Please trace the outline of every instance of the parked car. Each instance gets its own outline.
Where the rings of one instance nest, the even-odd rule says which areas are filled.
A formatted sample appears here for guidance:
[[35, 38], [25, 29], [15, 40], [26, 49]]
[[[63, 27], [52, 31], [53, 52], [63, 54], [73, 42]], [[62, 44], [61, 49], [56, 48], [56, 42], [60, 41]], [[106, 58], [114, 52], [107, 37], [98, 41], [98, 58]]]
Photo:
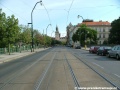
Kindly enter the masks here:
[[73, 45], [67, 45], [67, 47], [73, 47]]
[[100, 46], [98, 50], [97, 51], [97, 55], [103, 55], [101, 56], [107, 55], [109, 50], [111, 50], [111, 47], [109, 46]]
[[120, 59], [120, 45], [118, 45], [114, 46], [110, 51], [109, 49], [107, 56], [110, 57], [115, 57], [116, 59]]
[[81, 46], [75, 46], [75, 49], [81, 49]]
[[91, 46], [89, 50], [90, 53], [96, 53], [98, 49], [100, 46]]

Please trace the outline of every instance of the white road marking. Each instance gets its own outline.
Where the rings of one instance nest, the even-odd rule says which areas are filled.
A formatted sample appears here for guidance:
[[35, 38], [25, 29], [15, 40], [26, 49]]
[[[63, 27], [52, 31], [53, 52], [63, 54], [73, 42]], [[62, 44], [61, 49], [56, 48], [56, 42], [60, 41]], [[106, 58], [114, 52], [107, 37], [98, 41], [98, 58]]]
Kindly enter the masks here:
[[103, 69], [105, 68], [101, 66], [100, 65], [93, 62], [92, 61], [93, 64]]
[[113, 75], [118, 76], [116, 77], [120, 78], [120, 76], [116, 74]]

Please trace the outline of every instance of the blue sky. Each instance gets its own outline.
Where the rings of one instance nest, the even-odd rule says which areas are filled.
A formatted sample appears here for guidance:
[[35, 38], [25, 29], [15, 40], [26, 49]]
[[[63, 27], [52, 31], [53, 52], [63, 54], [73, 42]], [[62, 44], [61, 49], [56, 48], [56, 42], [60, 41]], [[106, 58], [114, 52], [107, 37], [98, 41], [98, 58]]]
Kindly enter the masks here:
[[[39, 4], [38, 3], [33, 13], [33, 27], [34, 29], [38, 29], [42, 34], [44, 29], [45, 31], [46, 29], [46, 28], [51, 22], [52, 26], [49, 26], [47, 30], [48, 30], [47, 34], [50, 36], [53, 31], [55, 31], [56, 25], [57, 25], [61, 34], [61, 36], [65, 36], [66, 34], [66, 27], [70, 22], [74, 25], [75, 25], [82, 22], [82, 18], [77, 19], [77, 15], [81, 15], [84, 19], [92, 19], [95, 21], [99, 21], [99, 20], [112, 22], [113, 20], [117, 19], [120, 15], [120, 0], [42, 0], [44, 6]], [[5, 12], [7, 16], [14, 14], [16, 18], [20, 19], [19, 20], [19, 24], [28, 25], [26, 24], [31, 22], [31, 12], [36, 2], [40, 1], [38, 0], [0, 0], [0, 8], [2, 8], [3, 12]], [[49, 14], [49, 16], [47, 13], [44, 7], [45, 6]], [[68, 16], [68, 11], [69, 11], [69, 15]], [[54, 35], [55, 34], [51, 35], [54, 36]], [[68, 20], [67, 18], [68, 17]]]

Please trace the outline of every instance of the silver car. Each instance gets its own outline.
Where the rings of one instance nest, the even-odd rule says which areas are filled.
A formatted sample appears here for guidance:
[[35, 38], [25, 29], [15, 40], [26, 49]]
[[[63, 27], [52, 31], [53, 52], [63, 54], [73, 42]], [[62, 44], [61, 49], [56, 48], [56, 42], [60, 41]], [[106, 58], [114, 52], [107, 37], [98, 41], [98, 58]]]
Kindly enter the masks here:
[[106, 56], [111, 57], [115, 57], [116, 59], [120, 59], [120, 45], [118, 45], [114, 46], [111, 50], [108, 51], [108, 55]]

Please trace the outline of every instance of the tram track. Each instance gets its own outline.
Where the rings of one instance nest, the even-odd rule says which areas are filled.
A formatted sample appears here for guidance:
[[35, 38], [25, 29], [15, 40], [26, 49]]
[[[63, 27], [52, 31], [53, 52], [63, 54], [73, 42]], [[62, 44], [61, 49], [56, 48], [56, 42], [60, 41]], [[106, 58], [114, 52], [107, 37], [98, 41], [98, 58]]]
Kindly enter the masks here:
[[84, 60], [81, 59], [78, 54], [74, 53], [71, 51], [72, 56], [73, 55], [79, 60], [91, 69], [101, 77], [110, 84], [114, 87], [118, 89], [116, 90], [120, 90], [120, 87], [118, 86], [114, 83], [108, 79], [103, 75], [92, 67]]
[[[72, 68], [69, 62], [68, 62], [68, 60], [66, 56], [64, 53], [65, 59], [68, 65], [72, 77], [75, 85], [76, 90], [78, 90], [77, 88], [79, 88], [80, 86], [79, 83], [75, 75], [73, 70], [72, 70]], [[80, 90], [80, 89], [79, 90]]]
[[26, 69], [20, 69], [22, 70], [17, 72], [20, 72], [15, 74], [11, 77], [13, 78], [10, 78], [6, 81], [3, 83], [4, 84], [0, 86], [0, 90], [1, 90], [5, 87], [8, 85], [6, 84], [13, 83], [15, 79], [21, 75], [21, 74], [25, 72], [29, 69], [34, 65], [37, 63], [39, 63], [37, 62], [41, 60], [48, 54], [45, 55], [41, 58], [39, 59], [35, 62], [28, 66], [27, 68], [23, 67], [24, 68]]
[[[29, 62], [28, 60], [27, 62], [29, 62], [29, 63], [27, 63], [27, 65], [25, 65], [18, 70], [13, 73], [13, 74], [11, 74], [9, 77], [5, 78], [4, 77], [1, 77], [1, 81], [0, 82], [1, 82], [1, 85], [0, 85], [0, 90], [6, 90], [4, 88], [7, 88], [7, 87], [12, 88], [12, 87], [14, 84], [18, 84], [14, 82], [18, 78], [24, 73], [32, 68], [32, 67], [41, 61], [43, 61], [43, 60], [45, 61], [44, 59], [46, 56], [49, 55], [49, 53], [46, 53], [46, 54], [42, 55], [42, 57], [38, 58], [38, 59], [34, 60], [34, 62], [33, 61], [32, 62]], [[21, 62], [18, 62], [22, 64], [23, 62], [22, 63]], [[33, 83], [30, 83], [30, 84], [33, 84]], [[24, 61], [26, 63], [26, 61]], [[15, 64], [17, 64], [17, 62]], [[43, 53], [43, 52], [42, 52]], [[11, 62], [10, 62], [11, 63]], [[20, 84], [20, 83], [19, 83]], [[22, 84], [22, 83], [21, 83]], [[26, 83], [27, 84], [27, 83]], [[29, 83], [28, 84], [29, 84]]]
[[40, 90], [41, 83], [42, 83], [44, 79], [47, 74], [47, 73], [51, 66], [53, 62], [56, 55], [56, 54], [55, 52], [50, 62], [43, 73], [42, 74], [39, 78], [35, 85], [33, 90]]

